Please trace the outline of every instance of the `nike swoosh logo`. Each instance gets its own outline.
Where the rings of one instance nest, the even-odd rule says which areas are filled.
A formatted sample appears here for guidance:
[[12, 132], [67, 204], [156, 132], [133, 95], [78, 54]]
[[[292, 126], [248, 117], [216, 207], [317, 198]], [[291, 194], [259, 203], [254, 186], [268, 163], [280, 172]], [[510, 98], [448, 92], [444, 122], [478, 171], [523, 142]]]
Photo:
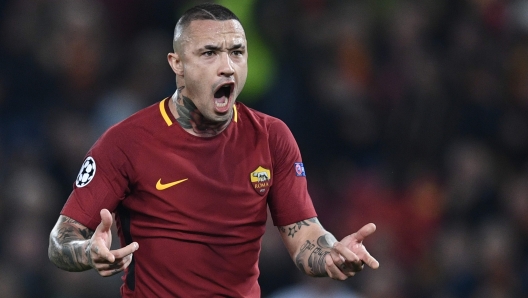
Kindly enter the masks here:
[[188, 180], [188, 178], [187, 178], [180, 180], [164, 184], [161, 183], [161, 179], [158, 180], [156, 185], [156, 189], [159, 190], [164, 190], [171, 187], [181, 183]]

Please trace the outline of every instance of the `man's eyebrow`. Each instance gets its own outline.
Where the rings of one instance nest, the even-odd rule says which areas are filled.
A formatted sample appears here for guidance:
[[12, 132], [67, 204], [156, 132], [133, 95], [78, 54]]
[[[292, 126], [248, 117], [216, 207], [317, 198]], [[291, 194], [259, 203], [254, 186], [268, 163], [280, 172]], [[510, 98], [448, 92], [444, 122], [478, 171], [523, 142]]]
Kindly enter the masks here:
[[[222, 47], [221, 46], [213, 45], [206, 45], [202, 48], [206, 50], [218, 51], [222, 49]], [[245, 45], [241, 44], [234, 44], [234, 45], [227, 49], [227, 50], [244, 49], [245, 49]]]
[[241, 49], [245, 49], [245, 45], [241, 44], [234, 44], [232, 47], [228, 48], [228, 50]]
[[212, 50], [217, 51], [221, 49], [221, 47], [220, 46], [212, 45], [205, 45], [203, 48], [207, 50]]

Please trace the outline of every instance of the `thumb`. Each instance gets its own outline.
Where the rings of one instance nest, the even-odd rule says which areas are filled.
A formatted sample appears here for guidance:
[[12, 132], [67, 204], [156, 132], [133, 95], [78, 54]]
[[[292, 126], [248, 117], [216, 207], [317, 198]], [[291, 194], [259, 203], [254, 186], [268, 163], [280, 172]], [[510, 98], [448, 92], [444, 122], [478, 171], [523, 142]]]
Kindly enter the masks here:
[[354, 234], [355, 237], [358, 242], [361, 242], [370, 235], [374, 233], [376, 230], [376, 225], [372, 223], [369, 223], [364, 226]]
[[102, 209], [100, 212], [101, 220], [101, 222], [97, 228], [97, 231], [102, 232], [109, 232], [111, 228], [113, 221], [111, 213], [106, 209]]

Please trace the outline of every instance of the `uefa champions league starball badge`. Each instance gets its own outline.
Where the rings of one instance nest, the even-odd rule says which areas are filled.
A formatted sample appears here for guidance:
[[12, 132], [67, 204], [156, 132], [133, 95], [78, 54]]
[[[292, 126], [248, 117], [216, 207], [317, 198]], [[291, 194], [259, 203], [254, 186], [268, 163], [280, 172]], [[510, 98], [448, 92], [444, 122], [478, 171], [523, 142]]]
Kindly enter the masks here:
[[96, 170], [96, 164], [94, 159], [90, 156], [85, 159], [85, 160], [80, 170], [75, 183], [77, 187], [83, 187], [87, 185], [93, 178], [95, 174]]

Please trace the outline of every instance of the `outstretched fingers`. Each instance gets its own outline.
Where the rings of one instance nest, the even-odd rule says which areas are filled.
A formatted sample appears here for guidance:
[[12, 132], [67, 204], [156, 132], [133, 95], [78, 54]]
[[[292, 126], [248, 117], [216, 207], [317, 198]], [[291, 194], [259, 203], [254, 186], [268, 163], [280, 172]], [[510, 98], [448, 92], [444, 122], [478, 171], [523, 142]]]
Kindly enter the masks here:
[[112, 214], [106, 209], [100, 210], [101, 222], [92, 236], [89, 246], [89, 252], [90, 262], [93, 268], [102, 276], [110, 276], [122, 271], [131, 263], [133, 254], [139, 247], [138, 243], [134, 242], [124, 247], [114, 250], [110, 250], [112, 235], [111, 229], [113, 222]]
[[362, 242], [364, 239], [372, 234], [376, 231], [376, 224], [370, 223], [364, 226], [355, 233], [354, 232], [353, 236], [357, 242], [356, 246], [357, 245], [360, 251], [356, 252], [362, 261], [364, 263], [368, 266], [373, 269], [377, 269], [379, 266], [379, 262], [373, 257], [370, 254], [363, 245]]

